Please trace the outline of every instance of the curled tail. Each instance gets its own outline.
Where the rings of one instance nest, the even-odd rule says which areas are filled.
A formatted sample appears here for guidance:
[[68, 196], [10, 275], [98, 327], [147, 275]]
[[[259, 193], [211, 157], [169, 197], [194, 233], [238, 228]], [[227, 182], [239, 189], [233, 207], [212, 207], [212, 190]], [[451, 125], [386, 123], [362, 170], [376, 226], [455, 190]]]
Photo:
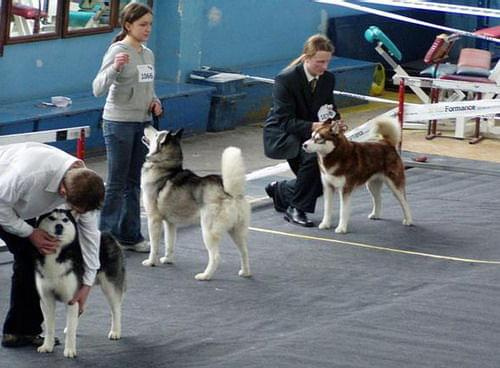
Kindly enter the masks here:
[[374, 121], [370, 136], [373, 138], [382, 139], [386, 141], [395, 147], [399, 144], [401, 137], [401, 131], [400, 126], [397, 120], [390, 118], [384, 117]]
[[246, 172], [240, 148], [234, 147], [227, 147], [222, 154], [221, 170], [224, 189], [227, 193], [234, 197], [239, 196], [243, 196], [245, 192], [245, 176]]

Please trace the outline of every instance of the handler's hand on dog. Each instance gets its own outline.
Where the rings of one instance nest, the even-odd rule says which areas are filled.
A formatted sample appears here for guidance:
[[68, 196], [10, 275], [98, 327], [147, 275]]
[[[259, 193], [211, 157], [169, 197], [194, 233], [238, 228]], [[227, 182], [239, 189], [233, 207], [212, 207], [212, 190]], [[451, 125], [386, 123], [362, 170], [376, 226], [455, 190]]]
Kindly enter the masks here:
[[32, 233], [28, 238], [41, 254], [44, 255], [50, 254], [55, 252], [58, 245], [57, 239], [41, 229], [35, 228]]
[[85, 304], [89, 294], [91, 287], [87, 285], [82, 285], [82, 287], [78, 290], [73, 298], [73, 299], [68, 302], [69, 305], [73, 305], [76, 301], [79, 305], [79, 315], [81, 315], [84, 311]]

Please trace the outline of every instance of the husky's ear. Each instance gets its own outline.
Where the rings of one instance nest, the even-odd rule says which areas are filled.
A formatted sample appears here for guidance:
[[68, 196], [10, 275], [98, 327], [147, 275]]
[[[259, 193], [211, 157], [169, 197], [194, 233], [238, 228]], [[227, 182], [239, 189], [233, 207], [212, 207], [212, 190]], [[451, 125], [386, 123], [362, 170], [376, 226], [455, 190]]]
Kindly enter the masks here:
[[331, 121], [331, 125], [330, 130], [332, 134], [339, 134], [339, 124], [338, 126], [337, 121]]
[[160, 132], [158, 135], [157, 141], [158, 147], [165, 143], [166, 140], [169, 134], [169, 132]]
[[182, 135], [184, 130], [185, 129], [181, 128], [180, 129], [173, 133], [173, 136], [177, 137], [179, 139], [183, 138], [182, 137]]
[[331, 126], [331, 132], [334, 134], [338, 134], [343, 133], [348, 130], [348, 128], [344, 121], [340, 120], [335, 120], [337, 121], [332, 121]]

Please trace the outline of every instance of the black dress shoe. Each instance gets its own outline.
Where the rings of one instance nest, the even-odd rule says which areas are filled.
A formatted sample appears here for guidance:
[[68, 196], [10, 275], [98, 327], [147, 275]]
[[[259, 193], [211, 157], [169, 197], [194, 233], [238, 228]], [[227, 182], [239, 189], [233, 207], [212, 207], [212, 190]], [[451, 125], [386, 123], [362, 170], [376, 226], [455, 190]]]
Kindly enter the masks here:
[[302, 226], [306, 227], [310, 227], [314, 226], [313, 222], [307, 218], [307, 216], [305, 212], [296, 208], [289, 206], [286, 211], [285, 214], [284, 218], [285, 220], [296, 224]]
[[[42, 345], [44, 340], [44, 337], [40, 335], [29, 335], [7, 334], [3, 334], [1, 343], [3, 347], [10, 348], [22, 347], [27, 346], [33, 346], [38, 347]], [[55, 338], [54, 345], [60, 345], [60, 341], [56, 336]]]
[[273, 200], [274, 207], [276, 211], [281, 212], [285, 212], [285, 209], [281, 207], [276, 204], [275, 196], [277, 188], [278, 183], [277, 181], [273, 181], [266, 186], [265, 189], [266, 194]]
[[273, 199], [274, 199], [275, 193], [276, 191], [277, 181], [274, 181], [270, 183], [265, 187], [265, 191], [268, 196]]

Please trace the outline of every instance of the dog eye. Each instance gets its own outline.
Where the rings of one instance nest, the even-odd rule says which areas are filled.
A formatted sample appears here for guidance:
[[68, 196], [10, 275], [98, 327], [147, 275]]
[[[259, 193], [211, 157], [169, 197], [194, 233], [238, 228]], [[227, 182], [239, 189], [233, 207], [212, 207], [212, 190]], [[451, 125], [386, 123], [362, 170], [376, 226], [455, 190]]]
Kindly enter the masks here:
[[61, 220], [63, 221], [62, 222], [66, 223], [66, 222], [70, 221], [66, 218], [65, 218]]
[[323, 144], [325, 141], [325, 139], [321, 138], [316, 138], [315, 141], [315, 143], [319, 144]]
[[49, 218], [48, 219], [52, 221], [55, 221], [56, 220], [55, 216], [51, 215], [47, 217]]

